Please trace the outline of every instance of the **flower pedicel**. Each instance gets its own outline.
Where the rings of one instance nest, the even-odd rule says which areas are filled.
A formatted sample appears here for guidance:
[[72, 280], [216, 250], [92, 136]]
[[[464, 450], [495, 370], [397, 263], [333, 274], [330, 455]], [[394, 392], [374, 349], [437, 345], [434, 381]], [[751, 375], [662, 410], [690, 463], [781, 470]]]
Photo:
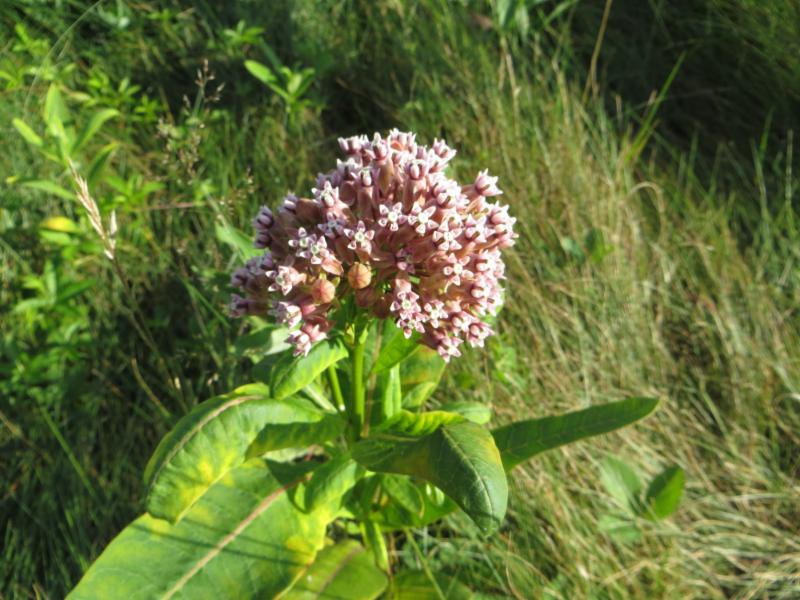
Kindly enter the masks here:
[[334, 323], [328, 315], [349, 292], [354, 294], [356, 304], [379, 318], [391, 318], [408, 338], [418, 331], [420, 342], [438, 351], [445, 360], [460, 355], [459, 347], [464, 341], [478, 347], [493, 330], [481, 320], [495, 311], [501, 297], [504, 266], [500, 251], [514, 244], [513, 219], [505, 206], [488, 199], [502, 194], [495, 177], [482, 170], [472, 184], [462, 186], [444, 173], [455, 152], [443, 141], [435, 140], [431, 148], [415, 143], [415, 135], [394, 130], [385, 139], [376, 133], [371, 142], [365, 135], [338, 139], [346, 158], [331, 172], [319, 175], [311, 198], [299, 198], [289, 193], [276, 213], [263, 206], [254, 219], [255, 246], [266, 251], [233, 273], [232, 282], [244, 295], [233, 294], [230, 311], [236, 316], [269, 314], [292, 330], [287, 340], [295, 347], [295, 355], [307, 354], [314, 343], [324, 339]]

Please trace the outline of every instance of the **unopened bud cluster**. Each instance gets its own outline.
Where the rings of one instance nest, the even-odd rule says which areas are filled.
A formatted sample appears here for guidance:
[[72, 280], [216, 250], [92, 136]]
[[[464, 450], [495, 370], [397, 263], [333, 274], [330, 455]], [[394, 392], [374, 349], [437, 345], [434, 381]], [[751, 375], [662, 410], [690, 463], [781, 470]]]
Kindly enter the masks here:
[[359, 136], [338, 140], [346, 158], [331, 172], [319, 175], [310, 199], [289, 194], [275, 212], [263, 206], [254, 219], [255, 246], [266, 251], [233, 274], [231, 283], [243, 292], [232, 297], [231, 310], [234, 315], [269, 314], [290, 328], [289, 342], [295, 346], [295, 354], [306, 354], [314, 343], [325, 338], [333, 325], [330, 315], [351, 293], [359, 306], [380, 318], [392, 318], [408, 337], [418, 331], [422, 343], [438, 351], [445, 360], [460, 355], [459, 347], [464, 341], [479, 347], [492, 331], [481, 319], [495, 311], [501, 299], [500, 279], [505, 278], [501, 250], [514, 244], [513, 219], [507, 207], [489, 199], [502, 193], [486, 171], [480, 172], [473, 183], [462, 186], [445, 174], [446, 166], [456, 152], [438, 139], [430, 148], [416, 143], [414, 134], [393, 130], [386, 138]]

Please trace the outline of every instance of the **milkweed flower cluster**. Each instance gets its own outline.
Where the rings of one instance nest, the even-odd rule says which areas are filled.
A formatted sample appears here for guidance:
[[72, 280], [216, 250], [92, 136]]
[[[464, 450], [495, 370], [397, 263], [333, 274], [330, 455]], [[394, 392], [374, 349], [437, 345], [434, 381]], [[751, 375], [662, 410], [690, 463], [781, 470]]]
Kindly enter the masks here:
[[266, 251], [232, 274], [232, 284], [243, 292], [232, 297], [231, 311], [235, 316], [268, 314], [291, 329], [288, 341], [294, 346], [296, 355], [307, 354], [314, 343], [325, 338], [333, 325], [330, 315], [351, 292], [357, 305], [378, 318], [391, 318], [408, 338], [418, 332], [420, 342], [438, 351], [445, 360], [460, 355], [459, 346], [464, 342], [480, 347], [493, 330], [482, 319], [496, 311], [503, 293], [499, 282], [505, 278], [501, 250], [514, 244], [514, 222], [507, 207], [490, 199], [501, 194], [496, 178], [482, 170], [471, 184], [461, 185], [446, 175], [446, 167], [456, 152], [443, 141], [435, 140], [430, 148], [416, 143], [414, 134], [392, 130], [386, 138], [376, 133], [371, 141], [365, 135], [338, 139], [346, 160], [338, 160], [335, 170], [319, 175], [310, 199], [288, 194], [276, 212], [264, 205], [253, 220], [256, 247]]

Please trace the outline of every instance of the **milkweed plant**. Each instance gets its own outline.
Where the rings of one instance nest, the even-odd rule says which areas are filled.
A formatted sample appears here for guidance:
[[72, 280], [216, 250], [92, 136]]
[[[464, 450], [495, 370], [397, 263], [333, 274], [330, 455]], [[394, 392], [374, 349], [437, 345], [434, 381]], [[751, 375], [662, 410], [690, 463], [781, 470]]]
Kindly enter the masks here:
[[632, 423], [654, 410], [656, 399], [632, 398], [557, 416], [524, 420], [490, 429], [487, 406], [448, 401], [443, 389], [438, 410], [425, 410], [448, 362], [460, 356], [465, 345], [482, 347], [503, 300], [504, 251], [515, 243], [514, 219], [502, 201], [497, 179], [482, 170], [472, 182], [462, 186], [446, 172], [455, 150], [439, 139], [429, 147], [417, 143], [414, 134], [394, 130], [386, 136], [340, 138], [343, 157], [330, 172], [319, 175], [309, 197], [287, 196], [276, 210], [263, 206], [254, 218], [255, 246], [264, 252], [233, 272], [232, 316], [266, 316], [286, 331], [287, 350], [273, 356], [264, 379], [203, 402], [181, 419], [157, 447], [145, 471], [145, 513], [122, 531], [107, 547], [72, 592], [71, 598], [398, 598], [412, 586], [430, 585], [442, 596], [445, 580], [430, 572], [403, 571], [392, 550], [414, 542], [414, 533], [456, 511], [463, 511], [485, 536], [503, 527], [508, 497], [507, 477], [514, 467], [543, 451]]

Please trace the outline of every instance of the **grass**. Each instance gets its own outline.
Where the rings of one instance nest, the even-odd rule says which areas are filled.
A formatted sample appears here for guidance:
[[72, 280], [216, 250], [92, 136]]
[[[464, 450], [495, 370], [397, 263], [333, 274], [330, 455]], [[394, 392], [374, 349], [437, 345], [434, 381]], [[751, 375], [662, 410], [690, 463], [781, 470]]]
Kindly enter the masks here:
[[[118, 256], [131, 290], [129, 297], [114, 278], [76, 203], [14, 184], [6, 185], [0, 219], [3, 276], [0, 327], [0, 462], [3, 466], [1, 588], [8, 597], [62, 597], [113, 535], [140, 510], [140, 475], [154, 445], [180, 415], [199, 401], [249, 379], [250, 367], [232, 346], [243, 326], [226, 318], [227, 272], [239, 259], [214, 229], [228, 222], [245, 230], [257, 205], [309, 187], [314, 174], [330, 165], [337, 136], [398, 126], [445, 139], [460, 149], [456, 169], [465, 178], [484, 165], [499, 176], [522, 235], [509, 261], [508, 299], [492, 344], [456, 362], [435, 399], [479, 399], [493, 403], [499, 423], [521, 415], [544, 415], [631, 395], [658, 395], [663, 405], [654, 417], [633, 428], [544, 456], [516, 472], [508, 523], [499, 537], [482, 541], [463, 518], [441, 526], [461, 535], [419, 539], [428, 560], [484, 592], [514, 597], [591, 598], [791, 598], [800, 594], [800, 505], [797, 500], [800, 448], [797, 189], [791, 131], [797, 114], [796, 55], [770, 40], [790, 37], [794, 2], [772, 3], [764, 18], [734, 11], [749, 2], [708, 0], [702, 10], [654, 1], [637, 13], [615, 2], [600, 54], [600, 95], [581, 100], [599, 22], [595, 3], [579, 2], [548, 22], [556, 3], [531, 8], [528, 33], [493, 23], [490, 6], [427, 1], [271, 3], [270, 7], [197, 3], [190, 9], [152, 3], [139, 12], [103, 13], [69, 2], [60, 13], [15, 1], [0, 10], [5, 40], [0, 71], [51, 64], [57, 82], [121, 113], [77, 161], [84, 170], [98, 148], [113, 140], [120, 144], [95, 192], [104, 211], [119, 211]], [[623, 544], [598, 530], [598, 520], [614, 508], [600, 481], [599, 462], [613, 453], [650, 477], [672, 462], [686, 469], [687, 495], [673, 519], [647, 528], [638, 544]], [[25, 75], [15, 88], [6, 77], [0, 119], [7, 146], [0, 163], [3, 173], [69, 183], [63, 168], [42, 158], [11, 128], [11, 118], [22, 117], [42, 134], [40, 113], [48, 87], [47, 72]], [[280, 100], [244, 71], [244, 58], [265, 61], [264, 40], [288, 66], [316, 68], [312, 95], [326, 108], [290, 122]], [[613, 70], [638, 56], [664, 66], [638, 85], [660, 90], [681, 47], [693, 50], [651, 120], [642, 89], [621, 93]], [[12, 308], [40, 292], [24, 285], [26, 274], [61, 289], [93, 278], [92, 289], [27, 311]], [[676, 42], [624, 37], [654, 14]], [[80, 226], [66, 241], [40, 227], [43, 218], [64, 214]], [[115, 174], [134, 190], [145, 180], [162, 184], [150, 194], [121, 193], [106, 175]], [[705, 90], [715, 109], [680, 101], [682, 89]], [[587, 237], [600, 234], [611, 252], [587, 258]], [[265, 29], [251, 39], [235, 39], [238, 19]], [[142, 87], [129, 101], [118, 89], [123, 77]], [[735, 61], [738, 40], [746, 40], [755, 60]], [[143, 93], [155, 102], [154, 117], [142, 116]], [[22, 22], [33, 41], [23, 42], [12, 26]], [[82, 116], [91, 108], [73, 96], [70, 106]], [[715, 78], [725, 74], [732, 87], [719, 94]], [[769, 138], [763, 142], [761, 118], [771, 114]], [[145, 346], [149, 334], [159, 352]]]

